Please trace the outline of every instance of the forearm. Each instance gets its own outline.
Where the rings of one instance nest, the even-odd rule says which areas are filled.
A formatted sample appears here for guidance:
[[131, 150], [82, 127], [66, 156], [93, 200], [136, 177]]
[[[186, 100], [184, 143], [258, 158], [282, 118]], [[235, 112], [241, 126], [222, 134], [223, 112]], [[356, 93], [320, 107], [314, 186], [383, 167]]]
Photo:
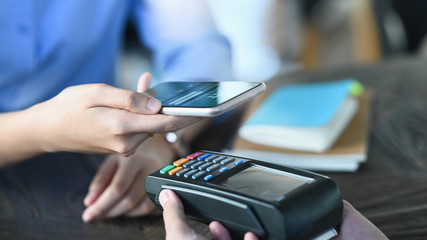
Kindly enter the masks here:
[[0, 114], [0, 132], [2, 133], [0, 136], [0, 167], [2, 167], [19, 162], [42, 153], [43, 153], [41, 140], [41, 136], [39, 136], [38, 121], [32, 109], [28, 109], [26, 110]]

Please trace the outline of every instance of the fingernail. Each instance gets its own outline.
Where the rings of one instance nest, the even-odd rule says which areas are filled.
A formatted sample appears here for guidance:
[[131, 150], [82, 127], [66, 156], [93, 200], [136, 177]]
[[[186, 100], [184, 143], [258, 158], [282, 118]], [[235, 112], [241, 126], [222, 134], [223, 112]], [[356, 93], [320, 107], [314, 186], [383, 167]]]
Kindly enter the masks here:
[[92, 219], [93, 218], [92, 215], [87, 212], [84, 212], [82, 218], [84, 222], [90, 222]]
[[91, 192], [90, 191], [84, 199], [84, 204], [87, 206], [91, 204], [95, 195], [95, 193]]
[[160, 194], [159, 196], [159, 200], [162, 207], [164, 207], [165, 203], [169, 200], [169, 196], [170, 197], [168, 192], [167, 190], [163, 190]]
[[147, 103], [147, 108], [154, 113], [156, 113], [160, 110], [161, 106], [161, 102], [160, 101], [156, 99], [150, 98]]

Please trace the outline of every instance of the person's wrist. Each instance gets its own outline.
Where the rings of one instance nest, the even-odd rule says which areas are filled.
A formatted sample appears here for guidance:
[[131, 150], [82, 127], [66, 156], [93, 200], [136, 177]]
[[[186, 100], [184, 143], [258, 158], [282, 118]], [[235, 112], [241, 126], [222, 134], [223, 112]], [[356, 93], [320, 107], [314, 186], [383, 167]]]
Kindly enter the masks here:
[[27, 119], [31, 119], [30, 125], [26, 127], [28, 127], [31, 133], [29, 137], [33, 143], [37, 143], [37, 147], [39, 148], [40, 153], [50, 153], [55, 152], [62, 151], [59, 142], [56, 138], [62, 134], [54, 130], [55, 122], [52, 120], [56, 117], [49, 117], [51, 113], [48, 110], [50, 106], [45, 106], [49, 101], [34, 105], [29, 108], [24, 110], [23, 113]]
[[157, 133], [152, 137], [151, 137], [144, 142], [138, 149], [137, 152], [156, 160], [159, 164], [164, 165], [170, 164], [172, 161], [176, 160], [176, 157], [175, 152], [169, 142], [167, 141], [164, 133]]
[[21, 111], [15, 112], [16, 116], [14, 119], [15, 125], [20, 127], [16, 129], [16, 133], [22, 144], [28, 146], [24, 148], [28, 155], [28, 156], [32, 156], [48, 152], [49, 146], [47, 139], [43, 119], [39, 116], [41, 115], [36, 107], [33, 106], [27, 109]]

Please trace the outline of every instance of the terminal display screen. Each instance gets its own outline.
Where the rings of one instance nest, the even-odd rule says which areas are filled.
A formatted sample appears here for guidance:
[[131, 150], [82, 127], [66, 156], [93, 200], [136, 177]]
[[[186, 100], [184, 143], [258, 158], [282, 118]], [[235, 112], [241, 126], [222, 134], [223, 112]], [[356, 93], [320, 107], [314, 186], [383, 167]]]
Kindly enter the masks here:
[[220, 185], [251, 196], [256, 197], [270, 201], [277, 201], [284, 197], [288, 193], [296, 189], [302, 185], [309, 182], [314, 181], [312, 178], [305, 177], [266, 167], [254, 164], [253, 165], [234, 175], [219, 184]]

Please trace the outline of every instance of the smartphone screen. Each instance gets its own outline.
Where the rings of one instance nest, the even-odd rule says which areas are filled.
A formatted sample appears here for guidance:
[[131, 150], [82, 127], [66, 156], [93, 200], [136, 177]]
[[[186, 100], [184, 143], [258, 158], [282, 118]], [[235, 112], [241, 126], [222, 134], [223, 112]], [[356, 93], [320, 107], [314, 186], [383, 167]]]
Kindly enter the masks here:
[[[219, 115], [226, 110], [228, 110], [236, 105], [253, 97], [265, 89], [265, 84], [258, 82], [250, 82], [227, 81], [223, 82], [167, 82], [161, 83], [145, 92], [163, 102], [162, 103], [164, 113], [176, 115], [207, 116]], [[209, 112], [201, 110], [199, 112], [197, 109], [212, 110]]]
[[221, 104], [245, 92], [258, 85], [260, 83], [244, 82], [165, 82], [167, 83], [162, 83], [149, 90], [151, 95], [161, 101], [164, 107], [175, 107], [179, 106], [186, 107], [213, 107]]

